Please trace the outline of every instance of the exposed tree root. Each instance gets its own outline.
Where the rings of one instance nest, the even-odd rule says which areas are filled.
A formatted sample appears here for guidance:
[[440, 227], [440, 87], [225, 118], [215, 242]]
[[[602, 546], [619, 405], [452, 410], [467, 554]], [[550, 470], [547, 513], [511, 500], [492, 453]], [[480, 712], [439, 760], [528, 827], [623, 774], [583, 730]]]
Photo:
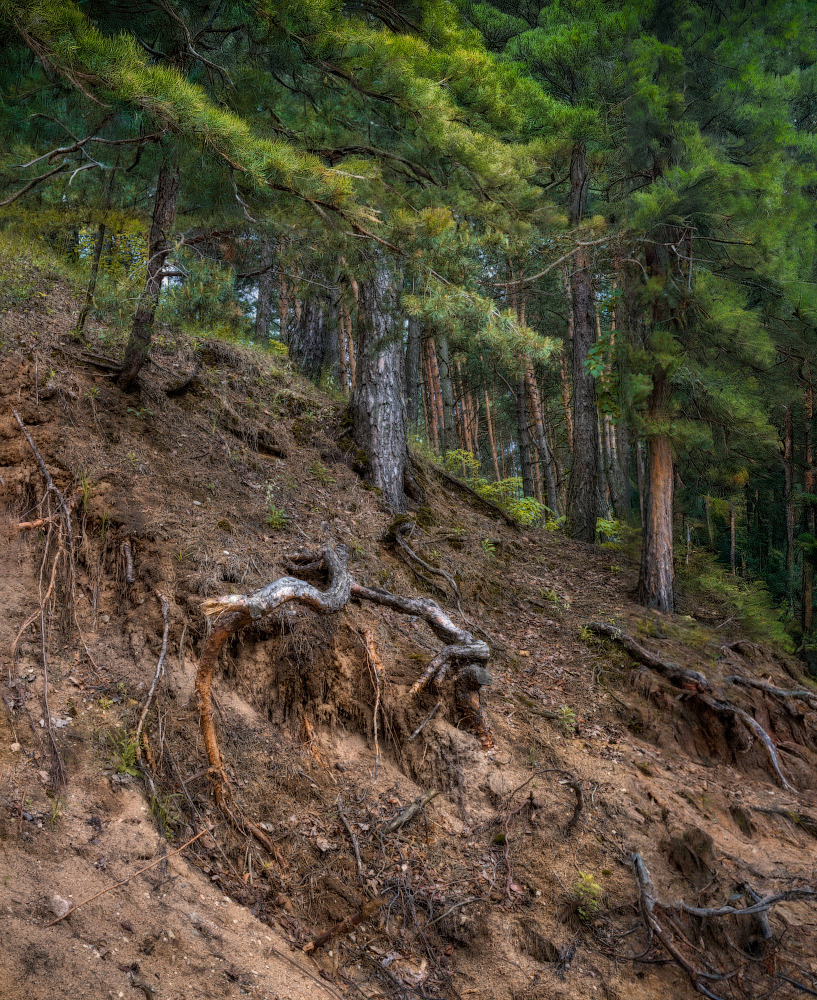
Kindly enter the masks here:
[[[692, 692], [696, 698], [718, 714], [730, 714], [738, 719], [759, 738], [767, 752], [774, 771], [781, 786], [788, 791], [796, 791], [784, 775], [774, 742], [766, 731], [755, 718], [743, 709], [729, 701], [716, 695], [715, 685], [701, 672], [685, 669], [662, 659], [642, 646], [619, 628], [607, 623], [594, 621], [587, 624], [587, 628], [592, 632], [619, 643], [633, 658], [666, 678], [676, 686]], [[759, 688], [770, 694], [797, 697], [811, 692], [789, 692], [750, 678], [732, 676], [724, 680], [730, 683]]]
[[164, 623], [163, 637], [161, 649], [154, 677], [137, 726], [135, 738], [137, 749], [137, 756], [141, 759], [142, 747], [142, 731], [155, 694], [162, 671], [167, 649], [169, 630], [169, 606], [166, 598], [157, 592], [161, 605]]
[[[750, 905], [742, 907], [730, 905], [715, 907], [692, 906], [682, 901], [662, 903], [656, 897], [650, 874], [640, 854], [636, 853], [630, 856], [639, 884], [642, 916], [649, 934], [650, 945], [655, 938], [688, 976], [696, 991], [712, 1000], [723, 1000], [709, 989], [706, 982], [724, 982], [735, 979], [743, 996], [748, 996], [740, 967], [723, 972], [712, 962], [713, 970], [698, 968], [686, 955], [677, 938], [690, 946], [689, 939], [670, 914], [674, 912], [703, 920], [730, 917], [752, 917], [757, 925], [763, 944], [763, 967], [766, 974], [794, 985], [802, 992], [810, 992], [807, 988], [777, 971], [777, 957], [774, 951], [774, 935], [768, 917], [769, 911], [780, 902], [817, 901], [817, 890], [809, 886], [802, 886], [779, 893], [763, 897], [748, 884], [741, 888]], [[700, 930], [695, 936], [702, 945]], [[745, 958], [745, 952], [735, 949]]]
[[[484, 665], [490, 657], [489, 647], [469, 632], [456, 626], [435, 601], [424, 598], [406, 598], [378, 589], [364, 587], [356, 582], [346, 568], [347, 552], [341, 545], [336, 550], [327, 544], [316, 551], [301, 550], [285, 561], [286, 569], [304, 575], [321, 571], [328, 575], [328, 587], [324, 592], [297, 576], [283, 576], [250, 595], [229, 595], [204, 601], [202, 607], [205, 616], [213, 621], [213, 627], [202, 648], [196, 680], [201, 732], [208, 757], [216, 802], [236, 825], [240, 826], [231, 809], [233, 799], [216, 736], [211, 691], [213, 674], [221, 651], [228, 639], [243, 627], [268, 615], [287, 602], [296, 601], [324, 614], [339, 612], [353, 598], [391, 608], [401, 613], [422, 618], [445, 645], [414, 684], [410, 692], [413, 696], [433, 682], [438, 686], [454, 663], [459, 666], [455, 687], [456, 702], [484, 748], [493, 747], [493, 736], [479, 701], [480, 687], [491, 683], [491, 677]], [[271, 850], [269, 839], [253, 824], [244, 821], [244, 825], [266, 847]]]
[[804, 813], [778, 806], [767, 807], [751, 806], [752, 811], [767, 815], [773, 815], [780, 816], [786, 819], [796, 826], [802, 829], [811, 836], [817, 839], [817, 817], [812, 816]]
[[728, 683], [758, 689], [771, 696], [782, 699], [792, 699], [807, 702], [812, 708], [817, 708], [817, 692], [804, 689], [790, 689], [780, 688], [758, 679], [737, 675], [731, 675], [724, 678], [724, 683]]

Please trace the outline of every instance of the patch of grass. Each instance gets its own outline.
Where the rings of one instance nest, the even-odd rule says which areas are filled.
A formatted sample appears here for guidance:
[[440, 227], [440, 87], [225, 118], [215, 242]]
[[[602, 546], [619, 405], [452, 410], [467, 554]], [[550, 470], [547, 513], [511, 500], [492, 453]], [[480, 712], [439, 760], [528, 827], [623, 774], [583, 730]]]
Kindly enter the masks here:
[[561, 706], [558, 710], [559, 717], [558, 722], [559, 727], [564, 735], [569, 736], [575, 735], [577, 723], [577, 718], [574, 710], [565, 704]]
[[310, 474], [323, 485], [335, 484], [336, 480], [331, 474], [325, 465], [320, 461], [316, 460], [309, 468]]
[[126, 775], [133, 777], [139, 776], [138, 761], [138, 746], [134, 737], [124, 732], [124, 734], [115, 736], [114, 765], [117, 774]]

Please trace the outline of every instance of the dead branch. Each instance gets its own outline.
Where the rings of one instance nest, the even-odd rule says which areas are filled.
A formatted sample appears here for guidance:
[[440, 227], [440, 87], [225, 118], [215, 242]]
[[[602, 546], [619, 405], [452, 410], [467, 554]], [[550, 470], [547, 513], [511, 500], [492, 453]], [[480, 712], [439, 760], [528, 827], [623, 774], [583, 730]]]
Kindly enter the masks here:
[[137, 726], [135, 738], [137, 749], [137, 756], [141, 758], [141, 745], [142, 730], [153, 700], [162, 671], [167, 648], [169, 629], [169, 609], [167, 599], [161, 594], [157, 592], [156, 596], [160, 599], [164, 623], [164, 629], [161, 649], [155, 674], [143, 709]]
[[201, 837], [213, 831], [216, 827], [210, 827], [201, 831], [178, 848], [168, 854], [164, 854], [147, 865], [129, 876], [72, 906], [62, 915], [49, 922], [46, 926], [53, 926], [65, 919], [78, 909], [97, 898], [117, 888], [127, 884], [134, 878], [179, 853]]
[[380, 827], [379, 833], [382, 835], [393, 833], [400, 829], [405, 825], [431, 801], [440, 793], [438, 788], [426, 793]]
[[337, 936], [348, 933], [362, 922], [375, 914], [387, 901], [383, 896], [365, 902], [357, 912], [345, 918], [304, 946], [303, 951], [307, 953], [321, 947]]
[[360, 879], [365, 885], [365, 876], [358, 841], [349, 821], [345, 814], [341, 797], [339, 796], [337, 802], [339, 817], [346, 830], [352, 844], [357, 872]]
[[[41, 631], [41, 651], [43, 674], [43, 698], [46, 726], [54, 758], [54, 768], [52, 774], [54, 791], [58, 791], [66, 782], [66, 772], [54, 732], [49, 703], [49, 668], [47, 646], [47, 634], [45, 610], [49, 595], [52, 593], [58, 563], [64, 551], [61, 542], [61, 529], [60, 532], [59, 547], [53, 562], [51, 577], [46, 596], [42, 596], [42, 577], [40, 577], [40, 590], [41, 594], [39, 611]], [[43, 558], [46, 558], [48, 547], [46, 544], [46, 553]]]

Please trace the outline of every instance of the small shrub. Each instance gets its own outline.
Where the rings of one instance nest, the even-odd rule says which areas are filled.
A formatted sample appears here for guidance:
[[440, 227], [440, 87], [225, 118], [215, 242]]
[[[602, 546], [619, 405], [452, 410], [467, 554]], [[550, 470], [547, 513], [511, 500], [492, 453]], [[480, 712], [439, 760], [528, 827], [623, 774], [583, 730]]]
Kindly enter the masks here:
[[579, 871], [579, 878], [575, 884], [573, 890], [574, 899], [576, 903], [576, 911], [580, 920], [585, 923], [592, 923], [598, 915], [600, 908], [600, 900], [602, 888], [591, 873]]

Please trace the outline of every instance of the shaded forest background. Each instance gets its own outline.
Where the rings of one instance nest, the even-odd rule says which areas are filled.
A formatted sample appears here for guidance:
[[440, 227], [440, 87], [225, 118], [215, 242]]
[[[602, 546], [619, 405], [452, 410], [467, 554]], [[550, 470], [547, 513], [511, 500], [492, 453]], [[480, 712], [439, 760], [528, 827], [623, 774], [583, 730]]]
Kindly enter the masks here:
[[817, 495], [814, 458], [816, 14], [812, 3], [416, 2], [205, 3], [158, 0], [11, 3], [0, 0], [5, 36], [0, 81], [0, 245], [9, 265], [0, 290], [3, 301], [28, 297], [24, 263], [33, 260], [84, 290], [75, 336], [98, 353], [139, 408], [139, 375], [167, 326], [287, 353], [306, 375], [349, 400], [348, 453], [395, 513], [424, 501], [411, 466], [423, 452], [515, 518], [594, 543], [641, 544], [640, 601], [671, 611], [678, 577], [701, 592], [729, 593], [771, 639], [805, 650], [812, 644]]

